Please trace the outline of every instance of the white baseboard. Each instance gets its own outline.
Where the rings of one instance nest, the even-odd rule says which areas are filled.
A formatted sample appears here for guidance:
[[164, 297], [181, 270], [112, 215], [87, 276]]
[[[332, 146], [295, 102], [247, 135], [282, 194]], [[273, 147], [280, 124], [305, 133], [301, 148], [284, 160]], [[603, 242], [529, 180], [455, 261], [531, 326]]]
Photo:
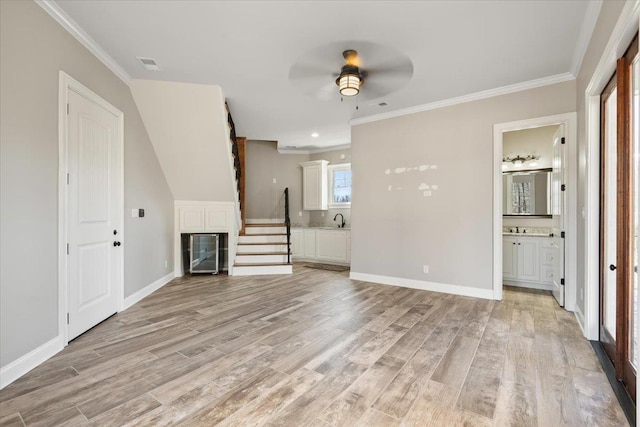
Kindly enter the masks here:
[[487, 299], [493, 299], [493, 289], [484, 289], [465, 286], [415, 280], [411, 279], [391, 277], [354, 272], [350, 272], [350, 279], [403, 287], [452, 294]]
[[44, 344], [5, 366], [0, 369], [0, 389], [2, 389], [30, 371], [56, 354], [64, 348], [62, 336], [58, 336]]
[[174, 272], [172, 272], [159, 279], [147, 286], [140, 290], [125, 298], [123, 310], [125, 310], [141, 300], [152, 293], [159, 289], [168, 283], [176, 277]]
[[586, 333], [585, 330], [585, 326], [584, 315], [579, 305], [577, 304], [576, 304], [574, 312], [574, 314], [581, 330], [584, 336], [588, 338]]
[[549, 284], [530, 283], [526, 282], [519, 282], [515, 281], [503, 280], [503, 284], [505, 285], [524, 288], [553, 291], [553, 285]]

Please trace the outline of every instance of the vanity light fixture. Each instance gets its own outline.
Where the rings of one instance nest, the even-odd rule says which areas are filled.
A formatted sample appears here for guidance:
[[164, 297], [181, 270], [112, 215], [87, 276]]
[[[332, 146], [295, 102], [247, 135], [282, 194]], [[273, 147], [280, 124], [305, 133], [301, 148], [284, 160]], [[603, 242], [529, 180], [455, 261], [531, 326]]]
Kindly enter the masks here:
[[512, 156], [506, 156], [502, 158], [503, 163], [512, 163], [514, 167], [522, 167], [527, 162], [532, 162], [528, 166], [537, 166], [537, 163], [533, 162], [534, 161], [539, 159], [539, 156], [531, 155], [518, 155]]

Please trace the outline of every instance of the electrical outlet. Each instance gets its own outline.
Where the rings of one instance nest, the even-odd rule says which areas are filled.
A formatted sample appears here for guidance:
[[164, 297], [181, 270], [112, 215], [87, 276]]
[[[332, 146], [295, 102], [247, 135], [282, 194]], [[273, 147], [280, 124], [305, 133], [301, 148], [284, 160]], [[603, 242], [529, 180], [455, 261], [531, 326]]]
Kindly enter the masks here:
[[139, 217], [139, 210], [137, 209], [132, 209], [131, 212], [131, 216], [134, 217]]
[[302, 211], [299, 211], [298, 214], [299, 217], [302, 217]]
[[423, 265], [423, 272], [424, 274], [428, 274], [429, 272], [429, 266], [427, 265]]
[[273, 178], [273, 184], [276, 184], [277, 183], [277, 179], [275, 178]]

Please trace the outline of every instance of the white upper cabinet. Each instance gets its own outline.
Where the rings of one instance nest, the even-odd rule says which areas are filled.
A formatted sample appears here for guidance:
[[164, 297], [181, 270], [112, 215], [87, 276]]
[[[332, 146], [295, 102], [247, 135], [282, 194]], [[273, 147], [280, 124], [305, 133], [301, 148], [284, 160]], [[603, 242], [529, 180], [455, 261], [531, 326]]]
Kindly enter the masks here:
[[328, 192], [327, 169], [328, 161], [324, 160], [308, 161], [299, 164], [303, 169], [303, 210], [328, 210]]

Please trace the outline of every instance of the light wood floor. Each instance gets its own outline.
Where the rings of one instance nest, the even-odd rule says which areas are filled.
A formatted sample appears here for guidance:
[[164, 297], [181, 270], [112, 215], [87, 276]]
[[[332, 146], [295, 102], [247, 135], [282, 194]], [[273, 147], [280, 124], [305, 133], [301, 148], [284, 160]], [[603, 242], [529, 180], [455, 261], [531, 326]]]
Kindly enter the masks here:
[[126, 311], [111, 318], [71, 343], [65, 350], [0, 392], [0, 425], [186, 425], [375, 426], [486, 426], [628, 425], [589, 343], [583, 338], [572, 314], [558, 308], [550, 295], [507, 288], [502, 302], [492, 301], [351, 281], [346, 273], [324, 271], [295, 266], [293, 277], [201, 277], [178, 279]]

